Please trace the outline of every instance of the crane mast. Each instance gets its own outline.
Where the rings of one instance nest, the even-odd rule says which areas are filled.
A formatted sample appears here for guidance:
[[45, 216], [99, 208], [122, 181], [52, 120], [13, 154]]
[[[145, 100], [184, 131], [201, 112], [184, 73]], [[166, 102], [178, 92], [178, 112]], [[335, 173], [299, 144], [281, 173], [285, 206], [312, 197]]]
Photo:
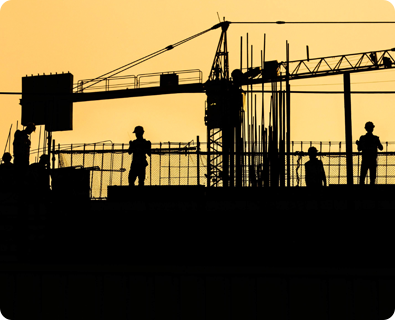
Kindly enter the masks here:
[[[266, 61], [263, 70], [259, 67], [249, 69], [244, 73], [236, 68], [230, 76], [229, 69], [229, 54], [227, 44], [227, 31], [231, 22], [223, 21], [213, 27], [150, 55], [147, 59], [169, 50], [204, 33], [221, 27], [221, 35], [207, 82], [203, 83], [199, 76], [199, 82], [184, 84], [175, 83], [170, 85], [142, 87], [135, 85], [131, 88], [119, 89], [119, 85], [115, 90], [106, 85], [104, 90], [86, 92], [78, 88], [73, 92], [70, 88], [70, 80], [73, 74], [54, 76], [35, 76], [23, 78], [22, 95], [21, 103], [22, 107], [22, 125], [31, 122], [44, 124], [53, 130], [72, 130], [72, 112], [73, 102], [78, 102], [144, 96], [185, 93], [206, 93], [207, 99], [205, 114], [205, 123], [207, 127], [207, 187], [217, 186], [230, 187], [243, 186], [243, 147], [245, 143], [242, 132], [244, 117], [244, 101], [245, 93], [242, 86], [266, 83], [287, 82], [287, 103], [289, 108], [289, 81], [294, 80], [367, 71], [373, 71], [394, 68], [395, 61], [389, 52], [395, 49], [384, 50], [300, 60], [280, 62], [276, 61]], [[52, 118], [67, 119], [67, 125], [62, 125], [61, 129], [54, 129], [52, 124], [47, 122]], [[49, 92], [47, 86], [57, 77], [68, 80]], [[46, 110], [56, 110], [56, 114], [62, 114], [58, 107], [63, 106], [65, 116], [50, 117], [46, 116]], [[94, 84], [103, 81], [114, 79], [112, 75], [89, 80]], [[132, 62], [132, 66], [141, 63], [145, 58]], [[117, 75], [122, 67], [115, 70]], [[286, 140], [290, 140], [289, 131]]]

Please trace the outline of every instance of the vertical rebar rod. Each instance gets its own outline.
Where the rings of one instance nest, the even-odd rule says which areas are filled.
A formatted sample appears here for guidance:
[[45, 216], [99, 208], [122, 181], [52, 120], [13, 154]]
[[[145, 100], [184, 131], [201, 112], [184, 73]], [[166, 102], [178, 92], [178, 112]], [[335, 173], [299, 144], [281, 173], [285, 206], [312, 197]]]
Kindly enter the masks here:
[[242, 71], [242, 55], [243, 57], [242, 52], [243, 38], [241, 35], [240, 40], [240, 71]]
[[189, 181], [190, 169], [190, 153], [188, 152], [187, 172], [187, 185], [189, 185]]
[[[251, 93], [250, 94], [251, 107], [250, 112], [251, 119], [250, 120], [251, 125], [252, 123], [251, 130], [251, 138], [252, 146], [251, 151], [253, 154], [255, 150], [254, 147], [254, 142], [255, 144], [254, 137], [254, 104], [252, 88], [253, 89], [252, 83], [250, 86]], [[251, 58], [250, 67], [252, 70], [253, 66], [253, 45], [251, 45]], [[254, 159], [252, 154], [251, 153], [251, 158], [250, 165], [254, 166]]]
[[[56, 161], [55, 156], [55, 139], [53, 139], [52, 150], [53, 150], [52, 153], [52, 169], [55, 169], [55, 159]], [[50, 184], [49, 184], [52, 188], [52, 177], [53, 176], [49, 175], [49, 180]], [[48, 169], [50, 168], [49, 166]]]
[[199, 138], [201, 137], [197, 136], [197, 184], [200, 185], [200, 142]]
[[102, 190], [103, 178], [103, 174], [104, 158], [104, 152], [105, 144], [103, 143], [102, 161], [101, 164], [101, 171], [100, 186], [100, 196], [99, 196], [101, 199], [102, 195]]
[[43, 140], [43, 154], [46, 154], [46, 132], [44, 129], [44, 132], [43, 137], [44, 135]]
[[120, 184], [122, 187], [123, 183], [123, 172], [122, 168], [123, 170], [124, 156], [124, 143], [122, 143], [121, 150], [122, 150], [121, 153], [121, 166], [120, 170], [121, 168], [120, 175]]
[[114, 154], [114, 144], [113, 142], [112, 147], [110, 159], [110, 178], [109, 185], [112, 186], [113, 170]]
[[[340, 162], [341, 156], [339, 155], [338, 168], [338, 184], [340, 184], [340, 170], [341, 164]], [[341, 142], [339, 142], [339, 153], [340, 155], [341, 151]]]
[[[264, 71], [265, 65], [265, 60], [266, 42], [266, 34], [264, 34], [264, 40], [263, 47], [262, 58], [261, 67], [262, 71]], [[263, 129], [265, 126], [264, 107], [264, 83], [262, 80], [262, 121]]]
[[257, 110], [256, 106], [257, 104], [256, 93], [254, 96], [254, 144], [255, 152], [258, 152], [256, 144], [257, 142]]
[[328, 158], [329, 156], [328, 163], [329, 161], [328, 170], [328, 187], [330, 184], [330, 180], [331, 174], [330, 176], [331, 162], [331, 141], [329, 141], [329, 151]]
[[[303, 167], [304, 167], [301, 163], [301, 171], [300, 180], [302, 177]], [[301, 152], [303, 152], [303, 143], [301, 140]]]
[[152, 152], [151, 154], [149, 163], [149, 167], [150, 181], [150, 187], [152, 184]]
[[[181, 153], [179, 153], [179, 185], [181, 185]], [[181, 143], [179, 143], [179, 148], [181, 151]]]
[[83, 155], [83, 164], [82, 162], [83, 169], [85, 166], [85, 157], [86, 145], [84, 142], [83, 148], [83, 152], [84, 150]]
[[[247, 145], [247, 152], [250, 152], [250, 148], [249, 144], [250, 140], [249, 121], [249, 99], [250, 95], [248, 93], [246, 94], [247, 112], [246, 127], [247, 131], [246, 135], [248, 144]], [[247, 70], [248, 72], [249, 64], [249, 57], [248, 38], [248, 34], [247, 32], [246, 39], [246, 60], [247, 58], [246, 64]], [[249, 164], [249, 160], [247, 156], [246, 168]]]
[[[93, 191], [92, 187], [93, 189], [94, 172], [92, 169], [91, 187], [91, 193], [93, 197]], [[93, 162], [92, 166], [94, 167], [95, 161], [96, 147], [96, 143], [94, 143], [93, 161], [91, 162]]]
[[71, 150], [70, 155], [70, 165], [72, 168], [73, 164], [73, 144], [70, 144], [70, 152]]
[[169, 152], [168, 150], [169, 161], [168, 164], [169, 165], [168, 174], [168, 185], [171, 185], [171, 161], [170, 157], [171, 159], [170, 154], [170, 140], [168, 143]]
[[351, 102], [350, 79], [350, 74], [351, 73], [347, 72], [343, 74], [344, 88], [344, 97], [345, 119], [345, 129], [346, 149], [346, 153], [347, 175], [347, 185], [349, 186], [353, 185], [353, 168], [352, 149], [353, 145], [352, 138], [352, 125], [351, 106]]
[[[294, 177], [294, 154], [292, 157], [292, 186], [296, 185], [295, 184]], [[292, 141], [292, 153], [294, 153], [294, 141]]]
[[58, 144], [58, 168], [62, 167], [60, 165], [60, 144]]
[[388, 142], [386, 142], [386, 173], [385, 178], [386, 176], [385, 180], [386, 185], [387, 183], [388, 167]]
[[[286, 119], [287, 123], [286, 125], [287, 127], [286, 132], [287, 162], [287, 171], [291, 170], [290, 169], [289, 165], [290, 161], [290, 154], [291, 132], [291, 109], [290, 94], [289, 73], [289, 61], [290, 57], [289, 48], [289, 44], [287, 40], [287, 58], [286, 79]], [[287, 182], [289, 186], [289, 178], [287, 178]]]
[[[39, 158], [40, 145], [41, 137], [42, 126], [40, 126], [39, 138], [38, 145], [37, 158], [37, 162]], [[10, 130], [11, 132], [11, 127]], [[12, 125], [11, 126], [12, 128]]]
[[160, 142], [160, 146], [159, 159], [159, 185], [161, 185], [161, 167], [162, 169], [161, 165], [162, 151], [162, 142]]

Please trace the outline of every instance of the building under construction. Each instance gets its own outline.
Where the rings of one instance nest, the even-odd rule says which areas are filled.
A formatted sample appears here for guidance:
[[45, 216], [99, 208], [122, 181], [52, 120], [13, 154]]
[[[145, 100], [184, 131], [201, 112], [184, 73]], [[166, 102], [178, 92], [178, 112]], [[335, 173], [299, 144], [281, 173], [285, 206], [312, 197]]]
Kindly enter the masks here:
[[[22, 125], [32, 122], [46, 127], [45, 147], [31, 152], [50, 154], [51, 192], [50, 197], [37, 197], [36, 193], [28, 191], [1, 193], [0, 311], [9, 319], [88, 319], [92, 318], [197, 319], [317, 319], [388, 319], [395, 309], [395, 264], [391, 256], [391, 212], [394, 208], [394, 144], [384, 142], [385, 150], [379, 154], [377, 185], [359, 186], [360, 154], [352, 149], [350, 73], [394, 68], [395, 62], [390, 50], [290, 61], [287, 47], [287, 61], [265, 61], [264, 49], [258, 66], [254, 66], [247, 39], [246, 66], [241, 58], [239, 68], [229, 73], [227, 33], [230, 22], [224, 21], [202, 32], [97, 78], [79, 81], [75, 85], [72, 73], [22, 78]], [[125, 145], [112, 143], [72, 145], [56, 145], [51, 132], [72, 130], [72, 112], [75, 102], [189, 92], [206, 92], [207, 98], [205, 118], [207, 137], [185, 142], [153, 144], [145, 187], [128, 187], [127, 176], [131, 161]], [[345, 142], [291, 142], [291, 80], [344, 74]], [[131, 76], [118, 75], [131, 67], [217, 28], [222, 31], [208, 79], [205, 83], [199, 69]], [[304, 166], [309, 146], [315, 146], [324, 165], [329, 188], [304, 189]], [[264, 95], [270, 95], [270, 105], [264, 105]], [[264, 83], [271, 83], [271, 92], [265, 92]], [[265, 108], [269, 108], [269, 119], [264, 118]]]

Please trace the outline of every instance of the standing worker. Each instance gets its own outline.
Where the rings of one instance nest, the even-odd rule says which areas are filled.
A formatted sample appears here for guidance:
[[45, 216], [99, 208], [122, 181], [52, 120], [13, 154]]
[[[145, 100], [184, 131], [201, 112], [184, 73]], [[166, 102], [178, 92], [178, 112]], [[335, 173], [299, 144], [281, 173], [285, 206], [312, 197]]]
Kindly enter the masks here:
[[142, 126], [136, 126], [133, 132], [136, 136], [136, 140], [130, 141], [129, 144], [128, 154], [133, 154], [133, 157], [129, 174], [129, 185], [134, 186], [135, 181], [137, 177], [139, 178], [138, 185], [140, 186], [144, 186], [145, 174], [145, 170], [148, 163], [146, 159], [146, 155], [151, 156], [151, 142], [143, 138], [144, 130]]
[[15, 186], [14, 171], [14, 166], [11, 162], [12, 157], [10, 153], [7, 152], [3, 154], [2, 158], [3, 162], [0, 166], [0, 192], [9, 192], [13, 190]]
[[360, 184], [363, 185], [365, 184], [365, 179], [368, 168], [370, 172], [370, 183], [371, 185], [375, 184], [376, 175], [377, 159], [377, 149], [383, 150], [383, 147], [378, 136], [372, 135], [375, 125], [370, 121], [365, 124], [365, 128], [367, 132], [365, 135], [361, 136], [359, 142], [357, 139], [356, 143], [358, 147], [358, 151], [362, 151], [362, 157], [360, 179]]
[[29, 122], [23, 131], [17, 130], [14, 135], [13, 150], [14, 148], [14, 165], [20, 169], [27, 169], [29, 165], [30, 150], [31, 142], [29, 138], [29, 135], [36, 130], [35, 123]]
[[309, 147], [308, 152], [310, 160], [305, 163], [305, 176], [306, 186], [309, 187], [322, 187], [322, 183], [325, 187], [326, 185], [326, 177], [322, 161], [316, 158], [318, 150], [314, 147]]

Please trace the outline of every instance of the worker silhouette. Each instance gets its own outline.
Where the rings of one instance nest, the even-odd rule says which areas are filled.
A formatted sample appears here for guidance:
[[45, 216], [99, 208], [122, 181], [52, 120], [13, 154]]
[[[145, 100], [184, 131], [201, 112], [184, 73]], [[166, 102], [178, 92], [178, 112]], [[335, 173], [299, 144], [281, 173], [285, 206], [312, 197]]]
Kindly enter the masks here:
[[143, 138], [144, 130], [142, 126], [136, 126], [133, 132], [136, 136], [136, 140], [130, 141], [129, 144], [128, 154], [133, 154], [133, 157], [129, 174], [128, 179], [129, 177], [129, 185], [134, 186], [137, 176], [139, 180], [138, 183], [139, 186], [144, 186], [145, 174], [146, 167], [148, 163], [146, 159], [146, 155], [151, 156], [151, 142]]
[[0, 192], [11, 192], [14, 188], [15, 184], [14, 173], [14, 166], [11, 162], [12, 157], [10, 153], [6, 152], [2, 157], [3, 162], [0, 166]]
[[49, 171], [47, 168], [49, 161], [49, 156], [45, 154], [42, 154], [38, 163], [32, 163], [29, 167], [29, 179], [28, 179], [34, 193], [38, 196], [46, 197], [50, 189], [49, 184]]
[[25, 169], [29, 166], [29, 162], [30, 150], [31, 142], [29, 137], [36, 129], [35, 123], [29, 122], [24, 130], [17, 130], [14, 135], [13, 147], [14, 151], [14, 163], [18, 168], [25, 168]]
[[362, 157], [360, 177], [360, 184], [363, 185], [365, 184], [365, 179], [368, 168], [370, 172], [370, 183], [371, 185], [375, 184], [376, 175], [377, 159], [377, 149], [383, 150], [383, 147], [378, 136], [372, 135], [375, 125], [370, 121], [365, 124], [366, 134], [360, 137], [359, 142], [357, 139], [356, 143], [358, 147], [358, 151], [362, 151]]
[[326, 186], [326, 177], [325, 172], [322, 161], [316, 158], [318, 150], [314, 147], [310, 147], [308, 150], [308, 153], [310, 160], [305, 163], [305, 178], [306, 186], [309, 187], [322, 187], [322, 185]]
[[12, 157], [10, 153], [6, 152], [5, 152], [2, 157], [3, 164], [2, 162], [1, 166], [10, 167], [14, 166], [13, 165], [13, 163], [11, 163]]

